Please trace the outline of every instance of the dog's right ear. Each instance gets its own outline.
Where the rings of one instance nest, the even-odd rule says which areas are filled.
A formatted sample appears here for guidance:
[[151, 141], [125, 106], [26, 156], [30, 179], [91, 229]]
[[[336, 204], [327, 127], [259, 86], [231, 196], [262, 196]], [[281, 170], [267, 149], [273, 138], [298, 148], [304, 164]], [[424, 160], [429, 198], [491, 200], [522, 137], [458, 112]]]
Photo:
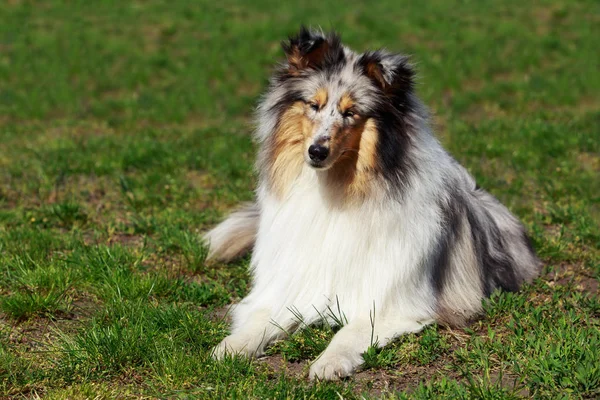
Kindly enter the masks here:
[[364, 74], [368, 77], [386, 94], [396, 94], [400, 92], [409, 92], [413, 90], [415, 73], [411, 65], [407, 56], [389, 53], [382, 50], [371, 52], [366, 52], [359, 58], [358, 63], [363, 69]]
[[340, 48], [340, 44], [339, 37], [334, 34], [325, 37], [322, 33], [309, 30], [306, 27], [302, 26], [298, 34], [289, 38], [287, 41], [282, 42], [282, 47], [286, 55], [288, 63], [288, 72], [292, 75], [297, 75], [302, 71], [306, 69], [320, 69], [326, 61], [329, 52], [336, 48]]

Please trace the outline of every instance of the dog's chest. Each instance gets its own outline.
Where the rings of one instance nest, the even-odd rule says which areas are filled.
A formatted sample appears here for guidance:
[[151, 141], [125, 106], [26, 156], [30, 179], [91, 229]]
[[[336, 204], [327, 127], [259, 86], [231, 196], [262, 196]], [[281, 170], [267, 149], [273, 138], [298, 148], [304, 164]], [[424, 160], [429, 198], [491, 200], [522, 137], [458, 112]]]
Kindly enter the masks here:
[[384, 303], [385, 294], [395, 289], [398, 282], [406, 279], [411, 272], [398, 267], [405, 264], [413, 251], [401, 208], [385, 209], [368, 204], [351, 209], [337, 209], [329, 206], [319, 192], [308, 187], [303, 190], [299, 190], [283, 202], [269, 197], [263, 199], [259, 232], [252, 259], [256, 289], [270, 293], [286, 306], [303, 307], [322, 309], [339, 304], [347, 315], [361, 313], [377, 304]]

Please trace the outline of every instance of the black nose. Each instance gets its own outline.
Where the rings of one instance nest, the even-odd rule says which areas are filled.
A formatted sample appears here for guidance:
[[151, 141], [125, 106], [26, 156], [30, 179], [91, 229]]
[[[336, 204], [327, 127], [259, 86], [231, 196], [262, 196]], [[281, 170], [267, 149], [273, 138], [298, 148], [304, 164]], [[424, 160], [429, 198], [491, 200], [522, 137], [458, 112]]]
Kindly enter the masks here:
[[329, 153], [329, 149], [328, 148], [321, 145], [316, 145], [314, 144], [310, 146], [308, 150], [309, 156], [311, 160], [320, 162], [326, 159]]

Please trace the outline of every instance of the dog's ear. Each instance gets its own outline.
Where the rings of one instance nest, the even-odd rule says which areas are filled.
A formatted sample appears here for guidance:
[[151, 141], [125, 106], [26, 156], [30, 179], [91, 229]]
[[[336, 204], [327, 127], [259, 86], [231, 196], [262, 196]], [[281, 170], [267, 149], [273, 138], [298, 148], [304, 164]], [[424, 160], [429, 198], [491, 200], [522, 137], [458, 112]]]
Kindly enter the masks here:
[[393, 54], [381, 50], [377, 51], [364, 53], [359, 59], [358, 63], [362, 68], [365, 75], [369, 77], [384, 93], [389, 94], [412, 91], [414, 84], [414, 70], [410, 64], [407, 56], [397, 54]]
[[326, 36], [321, 33], [310, 30], [303, 26], [298, 34], [289, 38], [287, 41], [282, 42], [282, 47], [287, 57], [289, 73], [293, 75], [298, 75], [302, 70], [309, 69], [319, 69], [329, 62], [333, 61], [343, 55], [339, 36], [334, 33], [329, 34]]

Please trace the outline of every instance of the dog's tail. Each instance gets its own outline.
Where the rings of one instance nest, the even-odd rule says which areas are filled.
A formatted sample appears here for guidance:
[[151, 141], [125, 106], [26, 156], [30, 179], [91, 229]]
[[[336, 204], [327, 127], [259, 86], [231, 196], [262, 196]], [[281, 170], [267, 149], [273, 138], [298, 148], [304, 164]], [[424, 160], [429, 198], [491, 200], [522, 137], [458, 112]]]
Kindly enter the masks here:
[[216, 260], [226, 262], [241, 256], [247, 252], [254, 244], [258, 228], [260, 211], [259, 206], [255, 203], [248, 203], [237, 211], [231, 214], [228, 218], [204, 235], [203, 239], [209, 245], [208, 260]]

